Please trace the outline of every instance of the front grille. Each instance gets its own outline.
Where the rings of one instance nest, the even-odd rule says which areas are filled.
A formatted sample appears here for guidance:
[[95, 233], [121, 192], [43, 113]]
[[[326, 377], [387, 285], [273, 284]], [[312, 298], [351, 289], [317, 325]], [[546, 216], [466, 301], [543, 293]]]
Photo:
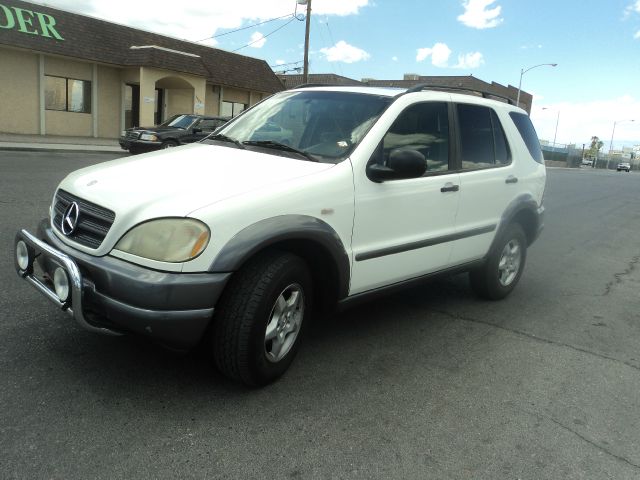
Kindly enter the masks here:
[[136, 140], [139, 138], [140, 134], [140, 132], [134, 131], [127, 131], [125, 138], [128, 140]]
[[107, 234], [115, 219], [115, 213], [112, 211], [77, 197], [63, 190], [58, 190], [54, 202], [53, 214], [54, 212], [53, 225], [62, 234], [61, 225], [64, 213], [72, 202], [76, 202], [79, 208], [79, 213], [77, 225], [73, 232], [67, 237], [82, 245], [95, 249], [99, 247]]

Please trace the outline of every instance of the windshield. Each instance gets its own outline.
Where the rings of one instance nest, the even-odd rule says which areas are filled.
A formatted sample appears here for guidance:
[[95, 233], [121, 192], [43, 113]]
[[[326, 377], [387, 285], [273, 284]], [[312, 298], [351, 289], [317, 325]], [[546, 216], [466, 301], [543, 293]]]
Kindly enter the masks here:
[[196, 116], [192, 115], [186, 115], [175, 115], [159, 125], [161, 126], [177, 128], [185, 129], [189, 127], [197, 118]]
[[283, 144], [304, 154], [315, 157], [320, 161], [335, 163], [345, 158], [361, 140], [364, 135], [391, 102], [393, 98], [362, 93], [323, 91], [289, 91], [272, 96], [243, 114], [236, 120], [216, 132], [247, 146], [258, 146], [268, 144]]

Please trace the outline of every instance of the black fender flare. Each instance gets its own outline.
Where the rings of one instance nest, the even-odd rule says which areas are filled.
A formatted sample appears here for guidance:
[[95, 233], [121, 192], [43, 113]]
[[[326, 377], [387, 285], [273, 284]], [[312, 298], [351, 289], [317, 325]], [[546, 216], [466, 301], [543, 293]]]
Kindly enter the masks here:
[[337, 272], [338, 280], [337, 290], [339, 299], [344, 298], [348, 295], [350, 280], [350, 260], [340, 237], [334, 229], [327, 223], [315, 217], [304, 215], [282, 215], [258, 221], [246, 227], [234, 235], [223, 247], [213, 261], [209, 269], [210, 272], [233, 272], [238, 270], [244, 262], [260, 251], [270, 246], [281, 242], [301, 240], [314, 242], [327, 252], [333, 260]]
[[499, 240], [507, 227], [517, 216], [523, 212], [527, 212], [534, 220], [534, 224], [530, 226], [530, 231], [526, 232], [529, 246], [535, 241], [543, 227], [544, 207], [539, 206], [533, 195], [526, 193], [517, 197], [509, 203], [502, 215], [493, 240], [489, 250], [488, 255], [495, 247], [495, 245]]

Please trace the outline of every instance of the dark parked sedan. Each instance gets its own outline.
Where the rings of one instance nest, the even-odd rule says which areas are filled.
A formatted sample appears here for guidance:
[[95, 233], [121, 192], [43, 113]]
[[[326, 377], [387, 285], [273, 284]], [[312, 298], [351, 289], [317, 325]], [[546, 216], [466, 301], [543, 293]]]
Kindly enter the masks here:
[[133, 153], [174, 147], [184, 144], [199, 141], [227, 122], [230, 118], [224, 117], [205, 116], [190, 114], [180, 114], [172, 117], [158, 126], [150, 127], [134, 127], [123, 131], [119, 139], [119, 143], [122, 149], [127, 150]]

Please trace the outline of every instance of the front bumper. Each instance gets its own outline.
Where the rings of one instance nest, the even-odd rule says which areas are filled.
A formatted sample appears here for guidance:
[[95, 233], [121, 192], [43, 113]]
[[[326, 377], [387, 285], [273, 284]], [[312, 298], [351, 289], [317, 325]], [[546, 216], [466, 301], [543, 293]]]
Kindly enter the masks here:
[[130, 140], [125, 137], [119, 137], [119, 143], [122, 149], [126, 150], [130, 150], [131, 148], [143, 150], [144, 149], [150, 150], [155, 149], [160, 149], [162, 142], [160, 141], [134, 140]]
[[[51, 229], [46, 219], [39, 226], [37, 236], [21, 229], [16, 235], [15, 244], [21, 241], [26, 244], [29, 255], [28, 267], [23, 269], [15, 262], [17, 274], [39, 291], [61, 309], [73, 317], [83, 328], [95, 332], [113, 335], [132, 333], [147, 336], [173, 348], [186, 349], [195, 346], [200, 340], [211, 320], [216, 302], [232, 273], [207, 273], [185, 274], [155, 271], [108, 256], [96, 257], [76, 251], [60, 241]], [[61, 301], [56, 294], [51, 281], [57, 268], [62, 268], [68, 277], [70, 288], [70, 295], [66, 301]]]

